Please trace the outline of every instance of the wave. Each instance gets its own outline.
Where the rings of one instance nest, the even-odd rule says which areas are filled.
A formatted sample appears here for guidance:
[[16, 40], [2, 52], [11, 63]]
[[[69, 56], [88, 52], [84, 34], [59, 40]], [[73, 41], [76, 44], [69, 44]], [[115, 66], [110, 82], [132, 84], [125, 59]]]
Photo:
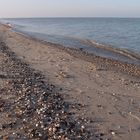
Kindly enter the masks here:
[[[67, 37], [71, 40], [75, 40], [78, 41], [82, 44], [80, 48], [80, 50], [87, 51], [88, 53], [92, 53], [98, 56], [109, 58], [116, 59], [114, 60], [119, 60], [124, 62], [137, 64], [140, 65], [140, 56], [139, 54], [127, 49], [123, 49], [114, 47], [109, 45], [106, 45], [99, 43], [98, 42], [87, 39], [82, 39], [70, 37]], [[87, 47], [82, 47], [83, 45]]]
[[109, 45], [104, 45], [94, 41], [92, 41], [88, 39], [81, 41], [83, 42], [87, 42], [85, 43], [91, 45], [91, 47], [95, 47], [96, 46], [98, 48], [112, 52], [114, 52], [120, 55], [122, 55], [129, 58], [136, 60], [140, 60], [140, 55], [134, 52], [127, 49], [123, 49], [114, 47]]

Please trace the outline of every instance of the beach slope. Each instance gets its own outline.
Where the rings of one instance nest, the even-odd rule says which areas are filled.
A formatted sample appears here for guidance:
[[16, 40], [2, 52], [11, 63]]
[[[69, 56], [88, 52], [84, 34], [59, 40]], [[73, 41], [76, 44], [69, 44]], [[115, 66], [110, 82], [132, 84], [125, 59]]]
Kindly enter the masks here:
[[[44, 75], [44, 82], [55, 85], [54, 89], [61, 95], [63, 95], [63, 100], [71, 105], [69, 111], [72, 115], [75, 120], [78, 118], [83, 118], [84, 126], [88, 130], [94, 133], [94, 139], [103, 138], [101, 139], [132, 140], [139, 140], [140, 136], [140, 67], [135, 65], [129, 64], [125, 64], [121, 62], [86, 54], [81, 51], [69, 49], [65, 48], [55, 44], [42, 42], [34, 39], [29, 38], [12, 31], [10, 28], [0, 25], [0, 38], [3, 43], [13, 52], [14, 52], [19, 59], [29, 65], [32, 70], [38, 71]], [[13, 95], [11, 91], [8, 95], [1, 94], [0, 100], [7, 98], [13, 102]], [[6, 118], [0, 118], [0, 125], [4, 121], [6, 121]], [[3, 85], [3, 78], [1, 75], [0, 80], [1, 85]], [[1, 65], [5, 66], [6, 62], [1, 60]], [[83, 135], [83, 139], [87, 139], [85, 135]], [[0, 133], [4, 133], [2, 130]], [[11, 133], [8, 130], [7, 133]], [[4, 71], [2, 68], [1, 72]]]

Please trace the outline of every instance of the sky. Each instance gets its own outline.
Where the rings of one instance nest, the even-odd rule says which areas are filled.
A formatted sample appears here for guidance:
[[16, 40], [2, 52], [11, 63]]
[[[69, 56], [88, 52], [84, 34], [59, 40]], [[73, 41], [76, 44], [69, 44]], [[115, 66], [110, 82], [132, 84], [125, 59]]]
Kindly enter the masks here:
[[140, 17], [140, 0], [0, 0], [0, 18], [4, 18], [29, 17]]

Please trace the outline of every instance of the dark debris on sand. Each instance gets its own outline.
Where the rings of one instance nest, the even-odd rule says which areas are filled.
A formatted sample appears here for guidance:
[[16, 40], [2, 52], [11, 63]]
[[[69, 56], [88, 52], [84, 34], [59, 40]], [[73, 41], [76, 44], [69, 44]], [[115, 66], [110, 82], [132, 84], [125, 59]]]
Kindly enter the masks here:
[[5, 119], [11, 120], [4, 123], [0, 121], [0, 139], [9, 140], [17, 139], [24, 140], [30, 140], [28, 139], [37, 140], [84, 140], [93, 139], [92, 133], [86, 130], [86, 126], [87, 122], [83, 121], [84, 118], [73, 118], [69, 110], [70, 108], [69, 104], [63, 100], [62, 96], [54, 90], [56, 86], [48, 84], [44, 81], [44, 76], [39, 72], [32, 69], [29, 65], [18, 58], [15, 53], [10, 50], [5, 44], [6, 43], [0, 42], [0, 51], [3, 56], [3, 64], [1, 68], [5, 74], [0, 76], [1, 79], [5, 79], [6, 81], [5, 87], [0, 87], [0, 94], [12, 94], [13, 98], [13, 101], [8, 103], [4, 100], [0, 99], [0, 113], [5, 113]]

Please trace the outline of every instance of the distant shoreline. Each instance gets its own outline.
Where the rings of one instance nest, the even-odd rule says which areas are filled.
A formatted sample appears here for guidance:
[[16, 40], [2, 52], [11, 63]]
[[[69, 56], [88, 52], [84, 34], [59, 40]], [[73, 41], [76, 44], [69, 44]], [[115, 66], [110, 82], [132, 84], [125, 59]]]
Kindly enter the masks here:
[[10, 18], [12, 17], [0, 18], [1, 19], [24, 19], [37, 18], [113, 18], [126, 19], [140, 19], [140, 17], [74, 17], [70, 16], [72, 17], [18, 17]]

